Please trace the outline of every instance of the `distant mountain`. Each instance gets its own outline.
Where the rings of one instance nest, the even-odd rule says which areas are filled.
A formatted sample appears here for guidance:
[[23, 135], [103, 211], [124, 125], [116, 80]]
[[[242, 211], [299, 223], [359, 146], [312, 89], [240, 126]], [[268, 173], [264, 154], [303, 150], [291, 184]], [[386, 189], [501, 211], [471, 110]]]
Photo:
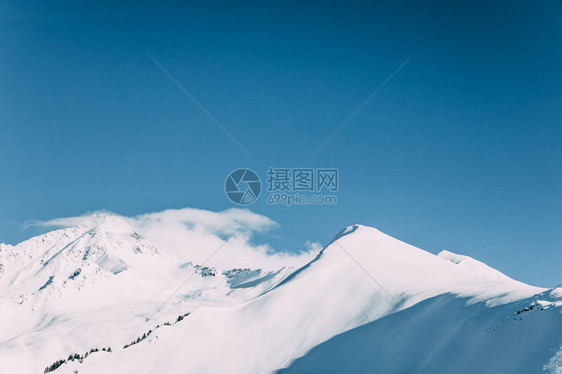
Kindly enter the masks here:
[[434, 255], [397, 240], [373, 228], [357, 225], [346, 228], [309, 263], [300, 268], [285, 267], [273, 272], [247, 268], [219, 269], [180, 260], [158, 249], [119, 217], [106, 215], [92, 227], [76, 227], [57, 230], [13, 246], [0, 245], [0, 371], [10, 373], [39, 373], [48, 368], [58, 373], [184, 373], [305, 373], [349, 372], [354, 373], [561, 373], [562, 366], [562, 288], [546, 289], [534, 287], [516, 281], [472, 258], [445, 251]]

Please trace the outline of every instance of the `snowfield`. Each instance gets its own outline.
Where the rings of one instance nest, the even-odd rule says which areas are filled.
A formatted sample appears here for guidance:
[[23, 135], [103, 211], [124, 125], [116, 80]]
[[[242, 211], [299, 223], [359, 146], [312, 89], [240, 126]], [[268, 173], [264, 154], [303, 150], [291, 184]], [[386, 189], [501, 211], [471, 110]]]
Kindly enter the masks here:
[[[43, 373], [48, 366], [56, 373], [273, 373], [375, 373], [562, 373], [562, 288], [544, 289], [523, 284], [472, 258], [445, 251], [435, 255], [409, 245], [367, 226], [355, 225], [345, 229], [313, 259], [297, 267], [293, 259], [277, 269], [245, 267], [221, 268], [193, 261], [155, 246], [123, 218], [107, 214], [93, 224], [59, 229], [12, 246], [0, 244], [0, 373]], [[195, 243], [183, 243], [200, 254], [203, 249]]]

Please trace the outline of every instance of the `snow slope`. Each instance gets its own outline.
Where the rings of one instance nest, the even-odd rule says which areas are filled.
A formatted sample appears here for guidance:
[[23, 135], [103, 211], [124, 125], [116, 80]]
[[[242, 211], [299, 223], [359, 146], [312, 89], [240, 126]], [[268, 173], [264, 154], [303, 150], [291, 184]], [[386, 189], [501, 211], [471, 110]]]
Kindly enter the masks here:
[[[556, 372], [560, 362], [557, 352], [562, 344], [562, 294], [559, 289], [547, 290], [518, 282], [474, 259], [444, 251], [437, 256], [404, 243], [372, 228], [357, 225], [346, 228], [309, 263], [298, 269], [283, 268], [273, 272], [247, 269], [226, 270], [206, 269], [196, 265], [175, 262], [174, 258], [160, 252], [123, 222], [111, 218], [95, 229], [73, 228], [47, 234], [45, 246], [41, 237], [20, 244], [26, 260], [43, 256], [45, 261], [14, 272], [14, 248], [1, 247], [0, 259], [11, 257], [0, 280], [0, 317], [19, 322], [19, 326], [0, 332], [0, 361], [11, 363], [15, 373], [39, 372], [48, 365], [73, 353], [111, 345], [114, 351], [92, 354], [83, 360], [65, 363], [55, 371], [61, 373], [193, 373], [269, 373], [284, 368], [289, 372], [332, 372], [336, 368], [349, 372], [471, 372], [474, 367], [485, 373], [511, 372], [515, 368]], [[159, 313], [151, 315], [157, 305], [193, 271], [197, 274]], [[88, 281], [79, 288], [69, 286], [74, 280], [61, 280], [73, 274], [77, 265], [83, 268]], [[150, 329], [151, 335], [126, 349], [122, 347]], [[164, 322], [175, 321], [176, 315], [186, 315], [176, 323], [164, 327]], [[25, 367], [17, 366], [21, 358], [33, 362]], [[508, 359], [508, 351], [517, 355], [517, 359]], [[49, 298], [41, 296], [51, 289]], [[24, 302], [20, 304], [22, 290]]]
[[[562, 342], [562, 316], [559, 308], [545, 308], [536, 307], [526, 312], [516, 313], [536, 303], [534, 297], [489, 308], [483, 302], [467, 305], [467, 300], [447, 294], [425, 300], [409, 309], [386, 317], [343, 333], [316, 347], [280, 373], [324, 373], [328, 372], [381, 373], [537, 373], [544, 371], [557, 374], [562, 368], [559, 361], [548, 368], [549, 362]], [[542, 298], [548, 298], [548, 294], [541, 294]]]

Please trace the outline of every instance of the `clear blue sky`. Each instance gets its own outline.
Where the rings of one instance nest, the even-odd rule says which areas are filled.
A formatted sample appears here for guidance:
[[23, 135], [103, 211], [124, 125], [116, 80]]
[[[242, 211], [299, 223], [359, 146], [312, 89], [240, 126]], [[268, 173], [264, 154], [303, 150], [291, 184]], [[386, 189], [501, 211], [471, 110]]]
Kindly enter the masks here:
[[[187, 4], [183, 2], [55, 2], [28, 4], [14, 1], [0, 2], [0, 242], [15, 243], [37, 232], [20, 228], [28, 220], [77, 215], [102, 208], [126, 215], [183, 207], [223, 210], [232, 207], [222, 188], [226, 175], [235, 168], [250, 167], [263, 175], [268, 167], [339, 167], [340, 187], [337, 206], [301, 207], [268, 206], [263, 198], [250, 208], [281, 223], [282, 227], [270, 241], [278, 248], [297, 248], [307, 239], [327, 242], [325, 234], [308, 218], [309, 211], [332, 233], [355, 222], [376, 227], [400, 239], [435, 253], [442, 249], [471, 255], [524, 282], [550, 287], [562, 282], [562, 1], [459, 1], [413, 2], [263, 2]], [[150, 60], [149, 53], [167, 68], [256, 158], [252, 161]], [[314, 158], [306, 158], [412, 53], [414, 58]]]

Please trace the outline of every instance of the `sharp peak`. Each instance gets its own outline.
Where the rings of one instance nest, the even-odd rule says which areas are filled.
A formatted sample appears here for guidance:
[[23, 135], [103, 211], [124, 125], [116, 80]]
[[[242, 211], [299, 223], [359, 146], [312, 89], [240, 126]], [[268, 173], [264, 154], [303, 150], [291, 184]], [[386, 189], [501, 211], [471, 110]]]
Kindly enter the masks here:
[[376, 228], [359, 224], [355, 223], [355, 224], [347, 226], [338, 232], [331, 241], [330, 244], [343, 237], [354, 233], [359, 230], [363, 231], [367, 231], [382, 233], [381, 231]]
[[93, 219], [92, 223], [90, 226], [91, 230], [100, 231], [112, 232], [117, 233], [134, 233], [135, 229], [128, 223], [124, 217], [115, 214], [107, 213], [96, 213], [91, 216]]
[[352, 225], [348, 226], [339, 231], [334, 237], [331, 242], [333, 242], [339, 239], [344, 236], [351, 234], [356, 231], [359, 227], [359, 225]]

